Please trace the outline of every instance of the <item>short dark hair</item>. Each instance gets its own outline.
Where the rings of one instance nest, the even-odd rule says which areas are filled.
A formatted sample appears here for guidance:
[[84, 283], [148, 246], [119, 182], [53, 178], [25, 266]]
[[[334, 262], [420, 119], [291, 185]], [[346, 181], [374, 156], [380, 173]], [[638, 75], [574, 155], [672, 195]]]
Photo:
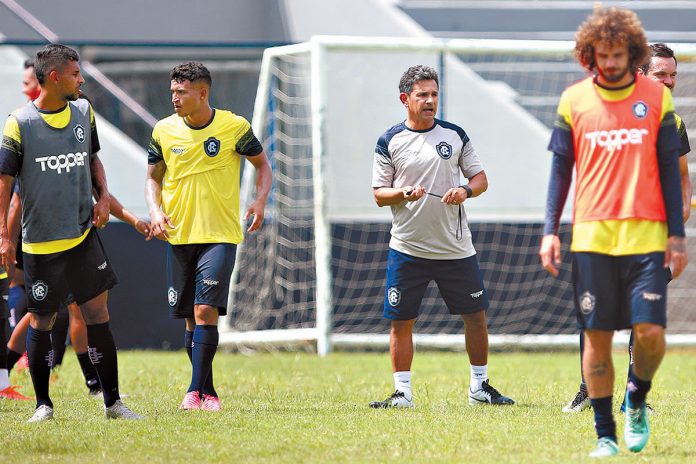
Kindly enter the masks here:
[[400, 93], [410, 94], [415, 83], [419, 81], [430, 80], [434, 80], [439, 87], [438, 73], [431, 67], [423, 65], [416, 65], [407, 69], [402, 76], [399, 83], [399, 89]]
[[653, 57], [673, 58], [675, 62], [675, 65], [678, 64], [676, 57], [673, 50], [670, 47], [663, 43], [655, 43], [650, 45], [650, 59], [642, 65], [640, 67], [641, 72], [645, 75], [648, 73]]
[[79, 62], [80, 57], [76, 50], [61, 44], [48, 44], [43, 47], [37, 52], [34, 64], [35, 72], [38, 81], [40, 85], [44, 84], [46, 78], [51, 71], [60, 69], [70, 61]]
[[177, 66], [170, 72], [170, 79], [179, 83], [187, 80], [191, 82], [203, 82], [210, 86], [212, 85], [212, 79], [209, 71], [202, 63], [195, 61], [188, 61]]
[[23, 65], [25, 70], [26, 69], [35, 67], [35, 60], [30, 58], [25, 60]]

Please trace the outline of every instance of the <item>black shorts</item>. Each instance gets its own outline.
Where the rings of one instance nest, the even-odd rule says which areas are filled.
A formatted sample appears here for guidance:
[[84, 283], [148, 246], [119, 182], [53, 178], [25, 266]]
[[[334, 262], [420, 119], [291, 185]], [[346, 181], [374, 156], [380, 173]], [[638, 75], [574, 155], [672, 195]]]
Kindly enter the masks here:
[[231, 274], [235, 263], [236, 245], [228, 243], [210, 244], [169, 245], [167, 255], [167, 267], [168, 285], [167, 296], [171, 318], [194, 318], [194, 305], [203, 304], [213, 306], [218, 308], [219, 315], [225, 315], [226, 312]]
[[[2, 278], [0, 281], [0, 319], [6, 319], [9, 317], [9, 313], [7, 301], [8, 301], [9, 285], [9, 278]], [[0, 323], [4, 324], [4, 321]]]
[[16, 269], [23, 270], [24, 266], [23, 262], [22, 243], [21, 239], [20, 239], [17, 244], [16, 251], [16, 266], [15, 264]]
[[24, 253], [25, 275], [25, 285], [27, 296], [27, 310], [34, 313], [47, 314], [58, 312], [60, 307], [68, 301], [71, 294], [78, 305], [83, 304], [115, 286], [118, 280], [105, 253], [103, 246], [96, 230], [92, 228], [85, 239], [78, 245], [66, 251], [48, 254], [34, 254]]

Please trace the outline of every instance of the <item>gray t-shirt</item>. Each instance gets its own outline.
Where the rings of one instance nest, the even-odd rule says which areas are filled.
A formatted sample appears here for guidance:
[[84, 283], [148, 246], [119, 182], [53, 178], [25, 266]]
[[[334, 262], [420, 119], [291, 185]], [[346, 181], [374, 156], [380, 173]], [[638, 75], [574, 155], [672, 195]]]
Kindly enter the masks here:
[[[411, 130], [403, 123], [397, 124], [385, 132], [378, 140], [374, 157], [372, 188], [422, 185], [427, 192], [441, 196], [445, 194], [449, 189], [460, 185], [460, 172], [468, 179], [484, 170], [464, 130], [453, 124], [436, 119], [434, 127], [424, 131]], [[427, 194], [415, 202], [404, 201], [391, 207], [393, 216], [390, 248], [412, 256], [430, 259], [459, 259], [468, 257], [476, 254], [464, 212], [462, 207], [462, 235], [457, 239], [459, 224], [459, 206], [443, 204], [440, 198]]]

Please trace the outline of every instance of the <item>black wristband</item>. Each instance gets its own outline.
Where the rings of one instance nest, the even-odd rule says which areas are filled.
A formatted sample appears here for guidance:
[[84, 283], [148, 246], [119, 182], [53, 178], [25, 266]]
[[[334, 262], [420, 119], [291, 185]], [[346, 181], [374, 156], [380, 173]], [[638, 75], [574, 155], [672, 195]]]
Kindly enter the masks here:
[[467, 198], [472, 198], [473, 196], [473, 192], [471, 188], [467, 185], [462, 185], [458, 188], [460, 188], [464, 189], [467, 193]]

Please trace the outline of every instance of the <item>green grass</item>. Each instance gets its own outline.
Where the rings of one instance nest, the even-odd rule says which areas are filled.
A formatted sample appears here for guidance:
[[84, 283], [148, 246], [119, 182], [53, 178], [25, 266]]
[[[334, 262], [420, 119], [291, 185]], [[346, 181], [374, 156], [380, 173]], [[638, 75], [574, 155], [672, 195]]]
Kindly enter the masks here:
[[[412, 410], [370, 410], [369, 401], [386, 397], [393, 389], [387, 353], [338, 353], [322, 359], [310, 354], [276, 353], [251, 356], [219, 353], [215, 361], [216, 384], [224, 407], [223, 413], [184, 412], [176, 410], [189, 382], [190, 368], [184, 352], [120, 352], [121, 390], [129, 395], [125, 402], [149, 419], [136, 423], [104, 420], [101, 401], [88, 398], [75, 357], [69, 351], [51, 391], [56, 411], [55, 421], [28, 425], [34, 403], [0, 400], [0, 463], [61, 462], [80, 463], [107, 462], [188, 463], [207, 462], [299, 463], [410, 462], [533, 463], [588, 462], [587, 454], [594, 445], [593, 415], [589, 412], [565, 416], [560, 409], [574, 394], [578, 383], [578, 356], [573, 353], [493, 353], [488, 367], [492, 384], [519, 403], [513, 407], [467, 407], [468, 365], [466, 354], [419, 352], [413, 365], [416, 408]], [[671, 350], [665, 358], [649, 398], [657, 412], [650, 418], [653, 434], [644, 452], [634, 455], [623, 448], [616, 462], [676, 463], [696, 461], [696, 352]], [[616, 352], [617, 394], [623, 384], [627, 360], [626, 353]], [[31, 391], [29, 377], [15, 372], [12, 378], [26, 394]], [[616, 405], [620, 447], [623, 422]]]

